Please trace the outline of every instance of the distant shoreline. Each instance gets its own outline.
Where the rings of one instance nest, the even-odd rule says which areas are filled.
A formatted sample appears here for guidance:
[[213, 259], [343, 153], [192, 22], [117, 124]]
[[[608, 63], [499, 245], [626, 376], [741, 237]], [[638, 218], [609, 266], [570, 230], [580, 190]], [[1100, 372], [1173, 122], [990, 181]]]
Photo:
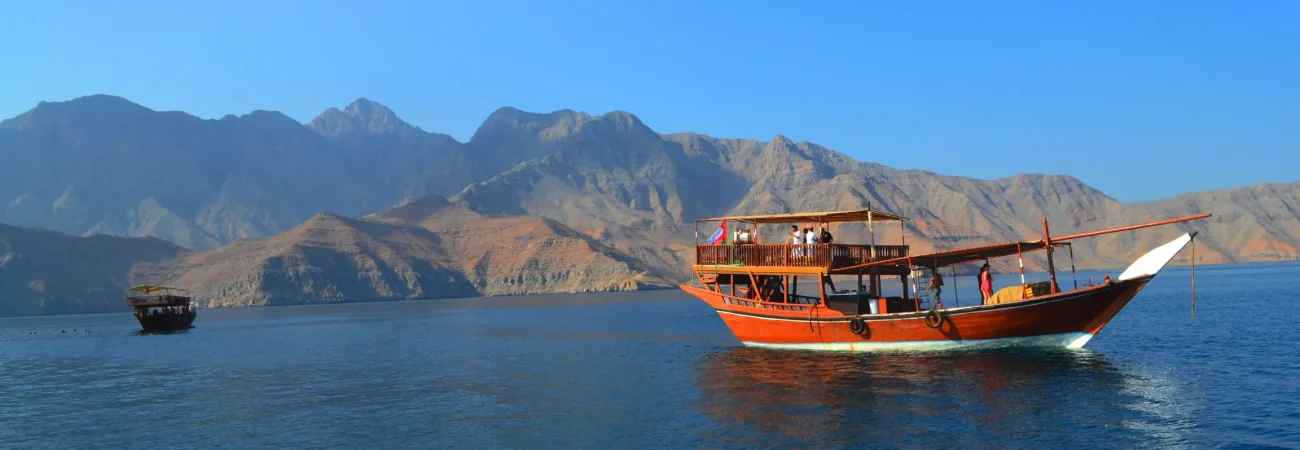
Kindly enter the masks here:
[[[675, 286], [647, 286], [646, 288], [630, 290], [582, 292], [564, 292], [537, 294], [522, 294], [420, 299], [389, 299], [310, 303], [287, 305], [221, 306], [197, 308], [201, 310], [222, 310], [293, 307], [304, 306], [344, 305], [359, 305], [364, 304], [427, 301], [454, 301], [477, 300], [490, 301], [500, 299], [524, 299], [553, 296], [577, 296], [607, 294], [629, 294], [641, 292], [669, 291], [679, 289]], [[0, 316], [0, 320], [49, 317], [68, 317], [82, 315], [96, 315], [130, 313], [130, 308], [123, 303], [121, 310], [94, 312], [64, 313], [55, 313], [31, 315]], [[1214, 269], [1255, 265], [1264, 266], [1300, 263], [1300, 259], [1279, 261], [1260, 261], [1196, 265], [1199, 268]], [[1116, 272], [1122, 272], [1123, 268], [1111, 268], [1107, 269], [1080, 269], [1077, 273]], [[1026, 277], [1036, 278], [1040, 276], [1047, 276], [1047, 271], [1025, 273]], [[1063, 271], [1057, 269], [1058, 281], [1070, 276], [1069, 270]], [[1010, 276], [1019, 274], [1019, 272], [995, 272], [995, 275]], [[1167, 267], [1190, 268], [1190, 265], [1175, 265], [1171, 264]], [[974, 274], [959, 274], [958, 277], [970, 277]], [[1093, 282], [1102, 282], [1098, 279]]]

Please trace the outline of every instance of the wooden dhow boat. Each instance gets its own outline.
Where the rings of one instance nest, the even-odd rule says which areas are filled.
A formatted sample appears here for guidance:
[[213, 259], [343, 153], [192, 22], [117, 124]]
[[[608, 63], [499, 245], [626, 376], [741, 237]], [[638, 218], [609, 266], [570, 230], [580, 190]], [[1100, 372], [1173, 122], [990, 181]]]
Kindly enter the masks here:
[[179, 294], [183, 289], [151, 285], [141, 285], [130, 289], [133, 293], [127, 297], [128, 303], [134, 310], [134, 315], [145, 332], [161, 332], [182, 330], [191, 328], [197, 314], [189, 296]]
[[[1083, 348], [1197, 234], [1185, 233], [1143, 255], [1112, 281], [1107, 275], [1102, 283], [1063, 290], [1057, 282], [1053, 251], [1066, 246], [1073, 260], [1072, 240], [1211, 217], [1209, 213], [1052, 238], [1045, 218], [1043, 239], [940, 251], [917, 255], [910, 254], [904, 231], [898, 245], [875, 245], [875, 222], [905, 222], [906, 218], [868, 208], [863, 210], [728, 217], [697, 220], [695, 273], [704, 288], [683, 285], [679, 287], [711, 306], [743, 345], [774, 348], [845, 351], [903, 351], [1006, 347]], [[942, 268], [1013, 256], [1019, 258], [1021, 285], [1004, 288], [976, 305], [945, 307], [942, 287], [932, 297], [921, 280], [937, 274], [942, 281]], [[779, 244], [757, 243], [759, 225], [828, 224], [863, 221], [872, 234], [868, 245], [845, 245], [837, 242], [802, 244], [788, 236]], [[1027, 284], [1024, 274], [1024, 254], [1039, 251], [1047, 252], [1049, 281]], [[897, 277], [903, 285], [901, 296], [884, 296], [880, 285], [881, 277]], [[832, 275], [857, 275], [857, 289], [836, 291]], [[721, 222], [707, 242], [698, 242], [700, 225]], [[817, 284], [810, 288], [799, 280]]]

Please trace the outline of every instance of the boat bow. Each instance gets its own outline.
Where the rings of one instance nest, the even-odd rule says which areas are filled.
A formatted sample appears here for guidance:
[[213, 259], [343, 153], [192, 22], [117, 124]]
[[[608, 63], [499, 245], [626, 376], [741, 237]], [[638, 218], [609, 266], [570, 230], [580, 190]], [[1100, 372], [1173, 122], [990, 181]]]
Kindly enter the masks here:
[[1118, 280], [1122, 281], [1145, 276], [1154, 276], [1182, 249], [1192, 240], [1196, 233], [1187, 233], [1167, 243], [1148, 252], [1134, 262], [1119, 276]]

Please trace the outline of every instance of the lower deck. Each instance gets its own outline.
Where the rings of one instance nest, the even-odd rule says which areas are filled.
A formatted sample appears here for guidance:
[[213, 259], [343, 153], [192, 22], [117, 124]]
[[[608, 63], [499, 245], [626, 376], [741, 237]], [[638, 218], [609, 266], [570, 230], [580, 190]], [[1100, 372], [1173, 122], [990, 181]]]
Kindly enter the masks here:
[[814, 307], [820, 307], [848, 316], [867, 314], [884, 314], [921, 311], [929, 306], [929, 300], [909, 294], [908, 278], [904, 275], [899, 277], [903, 288], [901, 296], [881, 296], [881, 275], [860, 275], [853, 279], [836, 281], [825, 273], [791, 274], [763, 274], [703, 273], [697, 270], [697, 274], [707, 290], [720, 294], [725, 303], [757, 308], [782, 311], [808, 311]]
[[[723, 304], [738, 306], [740, 310], [778, 312], [778, 314], [807, 313], [817, 311], [843, 317], [908, 313], [922, 313], [934, 306], [931, 297], [924, 287], [926, 281], [912, 279], [905, 275], [897, 276], [902, 295], [883, 296], [882, 282], [891, 281], [880, 275], [858, 275], [855, 280], [835, 279], [826, 274], [758, 274], [704, 273], [697, 271], [697, 275], [707, 291], [717, 294]], [[981, 306], [1015, 302], [1052, 295], [1051, 285], [1045, 281], [1004, 288], [987, 301], [981, 301]], [[936, 309], [943, 311], [954, 309], [946, 306], [946, 298], [940, 298]], [[1016, 291], [1014, 296], [1003, 295], [1010, 291]], [[953, 297], [953, 305], [960, 306]], [[943, 293], [954, 292], [944, 288]], [[1060, 291], [1056, 294], [1061, 294], [1072, 291]]]

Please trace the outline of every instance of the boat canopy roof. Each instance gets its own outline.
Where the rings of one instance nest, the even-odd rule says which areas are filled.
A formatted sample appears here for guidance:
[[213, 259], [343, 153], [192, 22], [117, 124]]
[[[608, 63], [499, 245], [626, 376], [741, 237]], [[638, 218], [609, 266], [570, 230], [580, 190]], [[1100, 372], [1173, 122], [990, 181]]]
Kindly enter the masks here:
[[136, 292], [149, 293], [153, 293], [161, 291], [171, 290], [180, 291], [184, 291], [184, 289], [168, 287], [152, 285], [142, 285], [131, 288], [130, 290]]
[[724, 220], [743, 221], [758, 224], [778, 224], [807, 222], [826, 223], [853, 222], [866, 222], [869, 218], [873, 221], [905, 221], [907, 218], [867, 208], [863, 209], [836, 211], [789, 213], [761, 215], [719, 217], [717, 218], [703, 219], [699, 221], [719, 221]]
[[[967, 263], [991, 258], [1002, 257], [1047, 249], [1047, 240], [1028, 242], [1012, 242], [940, 251], [930, 253], [887, 259], [834, 269], [834, 272], [854, 271], [875, 266], [919, 266], [933, 269], [939, 267]], [[1182, 222], [1210, 217], [1210, 212], [1195, 215], [1146, 223], [1056, 237], [1051, 239], [1053, 248], [1072, 245], [1068, 241], [1077, 239]]]
[[[897, 258], [887, 259], [845, 268], [842, 270], [853, 270], [875, 266], [908, 265], [906, 264], [934, 269], [935, 268], [985, 260], [991, 258], [1002, 257], [1043, 250], [1047, 246], [1045, 242], [1012, 242], [976, 247], [948, 250]], [[1063, 247], [1071, 244], [1053, 242], [1052, 247]]]

